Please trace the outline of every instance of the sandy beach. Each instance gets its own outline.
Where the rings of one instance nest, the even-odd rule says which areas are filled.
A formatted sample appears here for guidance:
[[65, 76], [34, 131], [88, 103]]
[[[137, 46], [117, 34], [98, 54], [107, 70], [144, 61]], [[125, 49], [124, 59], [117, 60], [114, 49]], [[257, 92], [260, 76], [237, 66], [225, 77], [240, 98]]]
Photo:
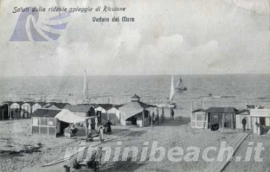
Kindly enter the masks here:
[[[67, 161], [51, 166], [45, 167], [41, 167], [42, 165], [64, 157], [67, 147], [80, 147], [80, 144], [84, 141], [80, 138], [75, 139], [62, 137], [57, 138], [39, 135], [31, 135], [31, 122], [30, 118], [25, 120], [1, 121], [0, 136], [1, 158], [0, 171], [6, 172], [11, 171], [64, 171], [63, 166], [69, 162]], [[174, 121], [168, 119], [162, 124], [144, 128], [117, 126], [113, 126], [113, 133], [110, 135], [105, 135], [105, 140], [112, 140], [100, 145], [103, 147], [111, 147], [113, 151], [117, 146], [117, 142], [121, 142], [121, 148], [135, 146], [141, 151], [145, 142], [149, 141], [149, 145], [157, 140], [158, 146], [163, 146], [166, 150], [172, 147], [181, 146], [185, 151], [188, 146], [197, 146], [202, 150], [210, 146], [214, 146], [219, 147], [221, 141], [228, 141], [233, 140], [239, 131], [237, 130], [221, 130], [214, 132], [207, 129], [191, 129], [188, 118], [181, 118], [177, 117]], [[102, 161], [101, 167], [100, 171], [176, 171], [200, 171], [210, 165], [200, 157], [197, 162], [188, 162], [184, 161], [176, 162], [172, 162], [165, 156], [163, 160], [159, 162], [152, 162], [147, 160], [141, 163], [138, 158], [136, 161]], [[247, 171], [253, 171], [267, 169], [267, 161], [260, 162], [262, 163], [236, 162], [231, 162], [225, 171], [231, 171], [240, 167], [244, 169], [252, 169]], [[255, 143], [257, 141], [267, 143], [267, 137], [262, 137], [254, 136], [254, 137], [247, 139], [240, 148], [237, 153], [242, 154], [246, 149], [247, 143], [250, 139], [254, 139]], [[38, 149], [32, 152], [18, 152], [21, 150], [25, 150], [26, 146], [37, 147]], [[95, 145], [101, 141], [94, 141], [92, 142], [86, 142], [86, 146]], [[263, 155], [267, 158], [267, 152]], [[150, 150], [149, 148], [148, 153], [149, 155]]]

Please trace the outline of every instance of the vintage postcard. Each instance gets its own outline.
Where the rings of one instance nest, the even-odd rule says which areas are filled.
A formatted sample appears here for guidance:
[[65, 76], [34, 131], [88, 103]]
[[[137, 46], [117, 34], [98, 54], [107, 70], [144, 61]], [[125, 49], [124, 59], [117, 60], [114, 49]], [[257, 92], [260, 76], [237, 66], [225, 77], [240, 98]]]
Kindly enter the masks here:
[[123, 172], [177, 172], [181, 171], [196, 172], [229, 172], [233, 171], [252, 172], [270, 172], [270, 33], [270, 0], [76, 0], [51, 0], [47, 1], [29, 0], [0, 0], [0, 172], [69, 172], [78, 171]]

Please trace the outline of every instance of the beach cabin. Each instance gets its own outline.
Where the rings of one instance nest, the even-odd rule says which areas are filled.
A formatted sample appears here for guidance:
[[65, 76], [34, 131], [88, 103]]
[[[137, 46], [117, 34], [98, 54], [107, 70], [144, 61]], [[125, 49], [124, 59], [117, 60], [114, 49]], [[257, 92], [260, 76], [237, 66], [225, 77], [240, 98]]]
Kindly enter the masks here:
[[[11, 107], [10, 109], [11, 105], [12, 103], [13, 105], [13, 101], [6, 101], [2, 102], [2, 105], [1, 106], [5, 105], [5, 109], [6, 107], [7, 109], [7, 113], [8, 119], [11, 119]], [[2, 108], [2, 112], [4, 110], [5, 112], [6, 110], [3, 109], [3, 106]]]
[[121, 105], [104, 104], [98, 104], [96, 108], [95, 107], [96, 115], [100, 118], [98, 118], [100, 123], [103, 124], [107, 123], [108, 119], [113, 125], [117, 125], [120, 124], [120, 114], [119, 107], [123, 106]]
[[120, 113], [119, 108], [123, 106], [121, 105], [112, 105], [114, 106], [107, 111], [108, 119], [113, 125], [119, 125], [120, 123]]
[[238, 115], [240, 111], [239, 111], [233, 107], [211, 107], [205, 110], [203, 109], [197, 109], [193, 111], [192, 110], [191, 119], [191, 127], [194, 128], [211, 128], [211, 126], [215, 124], [219, 124], [219, 128], [223, 128], [234, 129], [236, 128], [236, 115]]
[[83, 117], [75, 114], [67, 109], [58, 110], [56, 109], [50, 109], [44, 108], [42, 109], [37, 109], [32, 115], [32, 134], [42, 134], [46, 135], [55, 136], [63, 135], [64, 133], [65, 128], [69, 127], [71, 123], [72, 124], [82, 123], [84, 122], [86, 123], [85, 128], [87, 136], [89, 131], [90, 133], [92, 129], [93, 130], [97, 129], [97, 116]]
[[32, 102], [27, 102], [23, 103], [21, 107], [21, 111], [23, 118], [30, 118], [32, 113], [32, 106], [36, 103]]
[[9, 118], [9, 105], [7, 104], [2, 104], [4, 105], [0, 105], [0, 120], [8, 120]]
[[135, 95], [132, 96], [130, 102], [125, 104], [119, 108], [120, 114], [120, 121], [121, 125], [132, 125], [140, 127], [150, 126], [150, 112], [146, 109], [152, 106], [142, 102], [140, 102], [140, 97], [135, 94]]
[[209, 107], [211, 108], [207, 109], [208, 117], [208, 122], [209, 126], [211, 126], [218, 123], [220, 128], [226, 128], [235, 129], [235, 117], [237, 110], [233, 107]]
[[190, 123], [192, 128], [200, 128], [205, 129], [209, 128], [208, 120], [209, 118], [208, 119], [208, 114], [206, 110], [202, 109], [197, 109], [193, 111], [192, 110], [191, 119], [191, 123]]
[[251, 126], [252, 130], [253, 133], [261, 135], [266, 134], [268, 133], [270, 126], [270, 109], [250, 109]]
[[[60, 125], [59, 121], [55, 118], [57, 114], [61, 112], [61, 110], [49, 109], [37, 109], [32, 115], [32, 134], [41, 134], [55, 136], [59, 133], [60, 133]], [[68, 125], [64, 126], [61, 126], [65, 128], [68, 126]]]
[[21, 110], [22, 103], [23, 104], [25, 103], [21, 101], [17, 101], [19, 102], [14, 102], [10, 104], [10, 113], [11, 119], [14, 119], [23, 118], [23, 114]]
[[69, 105], [69, 104], [65, 106], [64, 109], [67, 109], [72, 112], [76, 115], [83, 117], [95, 116], [95, 111], [94, 106], [93, 106], [89, 104], [85, 104], [71, 105]]
[[96, 115], [98, 118], [98, 122], [102, 124], [108, 123], [107, 122], [109, 118], [108, 111], [108, 110], [112, 108], [114, 106], [111, 104], [97, 104], [97, 107], [95, 109]]
[[44, 102], [37, 102], [33, 104], [32, 107], [32, 113], [36, 111], [38, 109], [43, 108], [46, 103]]
[[242, 120], [245, 118], [247, 122], [246, 125], [246, 129], [251, 129], [251, 125], [250, 110], [248, 109], [245, 109], [238, 111], [236, 115], [236, 129], [243, 129]]

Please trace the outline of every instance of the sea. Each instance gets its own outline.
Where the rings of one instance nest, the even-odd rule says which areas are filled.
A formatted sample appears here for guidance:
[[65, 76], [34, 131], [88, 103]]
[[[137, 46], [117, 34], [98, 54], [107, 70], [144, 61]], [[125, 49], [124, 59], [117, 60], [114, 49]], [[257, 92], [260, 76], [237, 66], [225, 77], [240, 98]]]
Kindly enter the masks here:
[[[180, 92], [176, 92], [172, 102], [176, 104], [178, 110], [184, 110], [189, 111], [192, 109], [213, 107], [226, 107], [228, 106], [243, 109], [248, 105], [261, 105], [270, 108], [270, 74], [234, 74], [232, 75], [174, 75], [174, 85], [181, 78], [187, 90]], [[151, 104], [161, 104], [168, 103], [169, 99], [171, 83], [171, 75], [153, 75], [149, 76], [87, 76], [88, 88], [88, 95], [90, 103], [102, 103], [123, 104], [129, 101], [131, 96], [135, 94], [141, 97], [141, 101]], [[78, 104], [83, 102], [84, 96], [83, 91], [84, 81], [83, 76], [45, 76], [43, 77], [4, 77], [0, 78], [0, 101], [26, 101], [67, 102], [73, 104]]]

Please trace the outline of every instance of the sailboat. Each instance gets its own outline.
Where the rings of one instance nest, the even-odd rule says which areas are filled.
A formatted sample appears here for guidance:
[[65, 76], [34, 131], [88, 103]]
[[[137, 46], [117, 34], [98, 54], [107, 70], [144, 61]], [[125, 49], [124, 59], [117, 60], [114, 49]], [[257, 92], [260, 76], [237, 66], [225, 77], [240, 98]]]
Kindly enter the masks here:
[[88, 91], [88, 87], [87, 76], [86, 69], [84, 72], [84, 76], [83, 91], [83, 103], [89, 103]]
[[176, 104], [172, 102], [174, 97], [176, 93], [176, 92], [185, 91], [188, 89], [184, 86], [183, 81], [181, 78], [178, 80], [178, 82], [176, 86], [174, 84], [174, 78], [172, 74], [171, 79], [171, 85], [170, 89], [169, 102], [165, 103], [167, 104], [161, 104], [156, 106], [163, 108], [170, 108], [174, 109], [176, 108]]
[[167, 106], [170, 108], [176, 108], [176, 104], [174, 103], [172, 103], [175, 93], [176, 87], [175, 89], [174, 82], [174, 78], [172, 74], [171, 81], [171, 86], [170, 91], [169, 102]]
[[171, 78], [171, 85], [170, 92], [169, 101], [171, 102], [172, 101], [175, 94], [174, 80], [173, 75]]
[[185, 87], [182, 79], [180, 78], [182, 77], [180, 77], [177, 84], [175, 88], [177, 91], [186, 91], [187, 89], [187, 87]]

